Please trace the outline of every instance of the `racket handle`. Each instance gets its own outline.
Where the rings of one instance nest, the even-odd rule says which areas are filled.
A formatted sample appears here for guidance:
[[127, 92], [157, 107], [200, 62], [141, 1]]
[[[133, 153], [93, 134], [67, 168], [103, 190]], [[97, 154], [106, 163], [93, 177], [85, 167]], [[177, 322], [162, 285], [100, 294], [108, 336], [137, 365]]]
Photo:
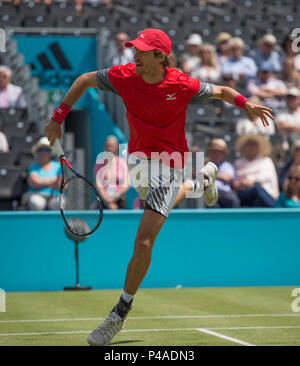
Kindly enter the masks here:
[[54, 151], [58, 157], [64, 156], [65, 155], [61, 145], [59, 139], [56, 139], [54, 143]]

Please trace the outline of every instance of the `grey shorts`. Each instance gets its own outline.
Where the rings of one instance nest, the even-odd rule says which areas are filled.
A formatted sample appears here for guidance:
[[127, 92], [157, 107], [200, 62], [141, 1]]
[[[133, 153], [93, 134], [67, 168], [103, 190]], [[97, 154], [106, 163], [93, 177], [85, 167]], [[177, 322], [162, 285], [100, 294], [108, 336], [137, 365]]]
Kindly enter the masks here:
[[133, 155], [130, 155], [128, 159], [128, 165], [130, 173], [130, 177], [131, 183], [136, 190], [141, 200], [145, 202], [146, 207], [158, 212], [164, 216], [168, 217], [181, 186], [183, 174], [183, 170], [171, 168], [161, 162], [158, 158], [152, 159], [141, 158]]

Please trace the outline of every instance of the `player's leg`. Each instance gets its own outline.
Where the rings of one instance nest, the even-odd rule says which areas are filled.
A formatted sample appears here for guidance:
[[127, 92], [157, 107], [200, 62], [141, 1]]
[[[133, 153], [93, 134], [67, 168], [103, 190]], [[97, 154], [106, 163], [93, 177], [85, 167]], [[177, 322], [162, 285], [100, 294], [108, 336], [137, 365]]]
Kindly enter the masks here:
[[171, 174], [159, 173], [160, 169], [154, 169], [150, 175], [148, 175], [148, 164], [153, 164], [159, 167], [161, 163], [158, 160], [151, 163], [147, 161], [141, 161], [142, 167], [140, 171], [143, 179], [145, 175], [147, 187], [143, 185], [141, 187], [135, 186], [141, 199], [145, 202], [145, 210], [140, 222], [135, 240], [133, 254], [128, 265], [123, 292], [118, 303], [114, 307], [104, 322], [88, 336], [88, 343], [92, 345], [103, 345], [108, 344], [115, 335], [122, 329], [127, 315], [131, 308], [133, 298], [143, 279], [150, 265], [152, 248], [155, 240], [172, 207], [180, 187], [179, 176], [178, 172]]
[[[128, 313], [131, 309], [133, 298], [139, 287], [149, 267], [151, 259], [151, 254], [154, 242], [162, 226], [166, 219], [163, 215], [150, 209], [146, 209], [143, 214], [139, 225], [134, 245], [134, 249], [132, 257], [128, 265], [125, 280], [124, 291], [118, 302], [113, 308], [109, 315], [102, 324], [89, 335], [87, 340], [90, 345], [95, 345], [99, 346], [108, 344], [111, 340], [123, 327]], [[124, 298], [124, 293], [132, 298], [128, 303]]]
[[141, 219], [138, 229], [134, 245], [134, 249], [132, 257], [128, 265], [126, 275], [124, 289], [125, 292], [131, 295], [135, 295], [149, 267], [150, 263], [152, 250], [154, 242], [160, 230], [166, 219], [163, 215], [155, 211], [148, 209], [146, 209]]

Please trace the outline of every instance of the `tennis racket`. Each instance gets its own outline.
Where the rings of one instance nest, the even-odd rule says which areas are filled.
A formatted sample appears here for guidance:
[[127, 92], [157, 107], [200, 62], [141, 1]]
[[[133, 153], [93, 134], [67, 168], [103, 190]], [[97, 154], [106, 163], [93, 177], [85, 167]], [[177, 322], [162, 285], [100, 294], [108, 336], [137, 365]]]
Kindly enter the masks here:
[[54, 149], [59, 159], [61, 166], [62, 179], [61, 184], [59, 198], [60, 211], [63, 219], [68, 230], [73, 234], [80, 237], [87, 236], [96, 231], [102, 221], [103, 213], [103, 203], [95, 187], [83, 176], [74, 170], [66, 158], [60, 143], [58, 139], [54, 142]]

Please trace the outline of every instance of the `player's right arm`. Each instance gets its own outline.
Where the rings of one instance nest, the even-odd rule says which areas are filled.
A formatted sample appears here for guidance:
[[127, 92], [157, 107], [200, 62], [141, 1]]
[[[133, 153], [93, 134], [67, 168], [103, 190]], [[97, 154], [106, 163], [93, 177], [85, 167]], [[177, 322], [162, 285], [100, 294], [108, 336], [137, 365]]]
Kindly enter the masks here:
[[63, 100], [59, 107], [51, 119], [46, 125], [44, 131], [45, 136], [47, 137], [52, 147], [56, 139], [60, 138], [62, 134], [61, 129], [61, 125], [64, 119], [64, 116], [80, 98], [84, 93], [88, 87], [98, 87], [97, 80], [97, 71], [93, 72], [87, 73], [81, 75], [75, 80], [63, 99]]

